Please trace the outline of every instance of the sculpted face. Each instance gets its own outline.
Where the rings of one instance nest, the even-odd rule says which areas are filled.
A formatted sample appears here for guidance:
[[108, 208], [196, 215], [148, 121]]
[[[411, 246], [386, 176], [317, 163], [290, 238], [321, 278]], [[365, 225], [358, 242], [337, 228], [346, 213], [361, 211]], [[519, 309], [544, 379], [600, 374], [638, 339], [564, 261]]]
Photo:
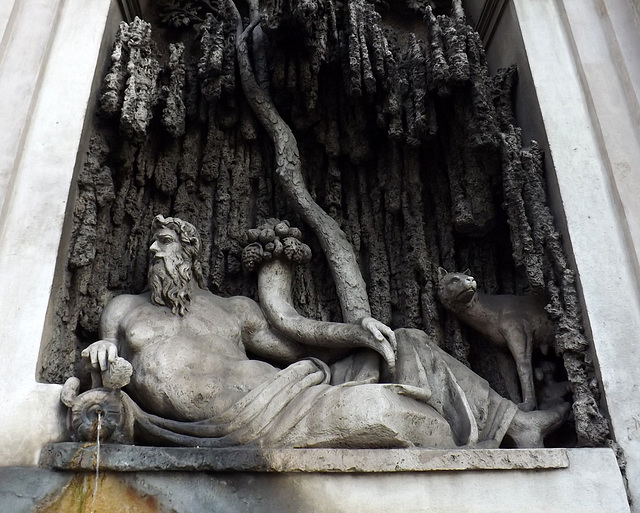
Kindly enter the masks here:
[[190, 301], [190, 284], [192, 273], [190, 261], [185, 254], [179, 236], [175, 230], [166, 227], [155, 231], [150, 250], [150, 263], [148, 277], [152, 303], [158, 306], [168, 306], [174, 314], [184, 315]]
[[182, 246], [178, 235], [175, 230], [167, 228], [161, 228], [155, 232], [150, 248], [153, 258], [164, 258], [165, 256], [182, 252]]
[[439, 288], [439, 294], [442, 302], [451, 306], [463, 305], [471, 301], [476, 294], [477, 284], [473, 277], [462, 273], [448, 273], [440, 279]]

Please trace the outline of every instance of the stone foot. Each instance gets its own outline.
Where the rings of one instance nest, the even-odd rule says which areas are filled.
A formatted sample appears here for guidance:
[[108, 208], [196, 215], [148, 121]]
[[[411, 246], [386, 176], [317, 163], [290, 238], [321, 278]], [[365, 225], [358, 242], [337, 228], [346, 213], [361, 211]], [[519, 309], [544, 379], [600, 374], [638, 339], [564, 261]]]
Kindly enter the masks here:
[[561, 426], [566, 419], [570, 410], [570, 403], [566, 402], [551, 409], [526, 412], [520, 410], [516, 413], [506, 434], [511, 437], [518, 448], [544, 448], [543, 440], [545, 436]]
[[520, 410], [524, 412], [529, 412], [535, 409], [536, 407], [536, 402], [535, 398], [534, 398], [522, 402], [517, 405]]

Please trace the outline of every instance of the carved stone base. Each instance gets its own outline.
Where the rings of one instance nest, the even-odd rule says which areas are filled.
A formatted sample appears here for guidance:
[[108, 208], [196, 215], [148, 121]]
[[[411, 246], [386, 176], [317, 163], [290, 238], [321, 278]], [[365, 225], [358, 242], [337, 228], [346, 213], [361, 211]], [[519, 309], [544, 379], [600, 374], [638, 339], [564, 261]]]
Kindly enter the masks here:
[[[625, 513], [629, 512], [624, 485], [612, 449], [490, 450], [461, 451], [397, 450], [267, 450], [155, 448], [103, 444], [101, 448], [101, 468], [96, 497], [96, 511], [109, 511], [108, 505], [117, 505], [117, 511], [123, 511], [126, 506], [153, 505], [152, 509], [135, 509], [139, 511], [209, 512], [314, 513], [448, 513], [456, 511], [491, 513], [511, 512], [526, 513]], [[95, 445], [66, 443], [49, 445], [42, 454], [41, 464], [68, 471], [32, 469], [38, 476], [33, 485], [39, 491], [50, 475], [56, 478], [66, 474], [69, 484], [49, 496], [45, 513], [65, 512], [82, 497], [91, 500], [95, 483], [94, 463]], [[0, 480], [6, 488], [28, 498], [32, 492], [25, 490], [25, 476], [13, 483], [2, 479], [14, 475], [0, 470]], [[0, 511], [27, 513], [33, 509], [14, 507], [14, 495], [5, 499], [12, 508], [3, 508], [3, 497], [0, 492]], [[172, 471], [150, 471], [159, 468]]]
[[[153, 447], [112, 444], [102, 444], [100, 450], [100, 469], [123, 472], [138, 471], [208, 471], [225, 472], [229, 471], [272, 472], [347, 472], [351, 473], [414, 472], [452, 470], [512, 470], [555, 469], [569, 467], [569, 461], [566, 449], [439, 450], [427, 449], [263, 449], [229, 448], [224, 449]], [[95, 443], [87, 444], [68, 442], [47, 445], [42, 451], [40, 465], [57, 469], [70, 470], [95, 470], [97, 447]]]

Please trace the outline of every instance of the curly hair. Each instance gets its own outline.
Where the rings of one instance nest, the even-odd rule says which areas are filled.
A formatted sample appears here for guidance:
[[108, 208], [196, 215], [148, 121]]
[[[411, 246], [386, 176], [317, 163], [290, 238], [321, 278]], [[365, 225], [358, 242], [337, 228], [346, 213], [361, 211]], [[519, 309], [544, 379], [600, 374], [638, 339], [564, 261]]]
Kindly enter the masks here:
[[157, 215], [154, 219], [151, 226], [152, 234], [163, 228], [174, 230], [179, 237], [183, 251], [190, 263], [193, 275], [201, 289], [207, 289], [204, 277], [200, 260], [200, 252], [201, 244], [198, 230], [190, 223], [176, 217], [165, 217], [161, 215]]

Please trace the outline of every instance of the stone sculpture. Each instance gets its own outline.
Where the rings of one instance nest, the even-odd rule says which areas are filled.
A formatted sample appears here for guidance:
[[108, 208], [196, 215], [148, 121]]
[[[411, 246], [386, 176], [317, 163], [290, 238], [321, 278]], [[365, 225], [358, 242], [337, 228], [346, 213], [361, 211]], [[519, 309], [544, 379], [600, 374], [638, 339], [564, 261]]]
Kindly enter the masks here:
[[[356, 323], [368, 316], [392, 325], [423, 329], [433, 343], [481, 372], [501, 392], [505, 391], [491, 356], [469, 351], [468, 334], [437, 305], [437, 270], [432, 261], [452, 269], [462, 262], [483, 269], [483, 277], [510, 286], [523, 285], [549, 298], [548, 308], [557, 326], [558, 377], [570, 381], [578, 445], [599, 446], [606, 442], [608, 423], [599, 410], [600, 397], [587, 339], [583, 335], [576, 285], [546, 198], [542, 148], [523, 139], [514, 121], [512, 102], [517, 75], [513, 67], [490, 76], [479, 35], [467, 24], [459, 0], [438, 0], [434, 2], [306, 1], [277, 2], [193, 1], [187, 11], [177, 2], [148, 4], [149, 19], [169, 23], [171, 30], [160, 30], [139, 19], [121, 25], [116, 36], [87, 155], [80, 173], [64, 283], [53, 306], [53, 337], [43, 348], [38, 380], [59, 384], [74, 372], [76, 354], [97, 336], [100, 315], [107, 299], [123, 292], [142, 292], [146, 281], [147, 242], [144, 234], [155, 213], [167, 210], [201, 227], [203, 267], [211, 290], [224, 296], [255, 295], [255, 279], [241, 272], [242, 239], [247, 228], [278, 211], [293, 215], [313, 231], [308, 241], [314, 249], [314, 265], [297, 270], [298, 307], [305, 317]], [[518, 394], [514, 371], [510, 390]], [[375, 375], [373, 363], [362, 374]], [[515, 268], [523, 282], [514, 282]]]
[[497, 295], [488, 295], [477, 291], [477, 283], [467, 270], [463, 273], [449, 272], [441, 268], [438, 292], [442, 304], [464, 323], [476, 330], [501, 350], [508, 350], [514, 358], [522, 392], [522, 402], [517, 406], [524, 411], [530, 411], [536, 408], [536, 400], [532, 362], [533, 346], [539, 347], [545, 355], [554, 339], [555, 329], [544, 309], [544, 302], [533, 296]]
[[[524, 412], [489, 388], [487, 382], [431, 343], [423, 331], [408, 329], [392, 330], [373, 318], [364, 318], [358, 325], [315, 321], [300, 316], [290, 303], [289, 269], [296, 259], [309, 254], [290, 227], [282, 241], [263, 240], [272, 252], [255, 246], [246, 255], [260, 256], [264, 263], [254, 260], [254, 265], [268, 268], [259, 279], [260, 297], [266, 299], [265, 311], [254, 301], [245, 297], [221, 298], [206, 290], [199, 262], [200, 242], [196, 228], [183, 220], [158, 216], [154, 219], [148, 292], [138, 295], [121, 295], [108, 302], [101, 319], [100, 339], [82, 352], [93, 368], [105, 371], [120, 355], [130, 361], [134, 371], [126, 392], [118, 392], [122, 405], [120, 433], [128, 429], [136, 442], [207, 447], [241, 446], [288, 447], [497, 447], [506, 435], [519, 447], [542, 447], [544, 436], [563, 422], [569, 408], [566, 403], [547, 411]], [[383, 356], [389, 383], [378, 382], [375, 375], [360, 372], [362, 368], [370, 368], [372, 349]], [[109, 389], [96, 389], [71, 398], [73, 404], [83, 401], [84, 394], [114, 394]], [[276, 242], [283, 246], [276, 255]]]
[[557, 365], [553, 362], [548, 360], [544, 360], [535, 367], [534, 374], [536, 385], [538, 407], [541, 409], [548, 409], [564, 402], [571, 393], [570, 383], [565, 380], [557, 381], [555, 377], [557, 370]]
[[61, 392], [61, 402], [68, 407], [67, 426], [74, 441], [107, 439], [112, 442], [129, 443], [133, 442], [133, 429], [131, 416], [127, 416], [127, 411], [123, 406], [121, 389], [129, 383], [133, 372], [131, 364], [122, 357], [111, 358], [109, 366], [103, 370], [98, 366], [87, 365], [91, 376], [91, 390], [79, 395], [81, 383], [77, 377], [70, 377], [65, 383]]

